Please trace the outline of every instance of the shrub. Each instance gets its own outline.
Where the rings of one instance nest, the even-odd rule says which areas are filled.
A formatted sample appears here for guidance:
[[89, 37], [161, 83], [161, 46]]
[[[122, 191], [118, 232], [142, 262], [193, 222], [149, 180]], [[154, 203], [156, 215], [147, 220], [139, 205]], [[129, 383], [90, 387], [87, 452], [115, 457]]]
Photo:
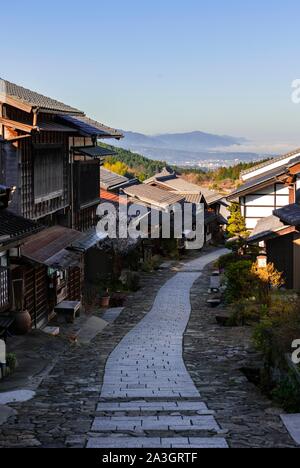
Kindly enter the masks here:
[[6, 365], [9, 369], [8, 373], [10, 374], [14, 372], [17, 366], [17, 358], [15, 354], [13, 353], [8, 353], [6, 357]]
[[293, 375], [289, 374], [287, 377], [283, 378], [276, 387], [272, 391], [271, 395], [278, 404], [286, 411], [290, 413], [298, 413], [300, 410], [300, 393], [299, 382], [295, 379]]
[[261, 318], [264, 314], [264, 306], [250, 299], [242, 300], [235, 303], [232, 308], [232, 313], [228, 320], [227, 325], [230, 326], [242, 326], [249, 325], [259, 322]]
[[237, 203], [232, 203], [229, 208], [230, 213], [230, 217], [228, 221], [227, 232], [230, 237], [233, 237], [237, 235], [243, 235], [247, 234], [245, 219], [242, 215], [240, 205]]
[[232, 303], [241, 299], [239, 298], [248, 298], [255, 295], [258, 283], [257, 279], [253, 274], [251, 270], [252, 264], [251, 260], [241, 260], [229, 264], [225, 272], [225, 276], [227, 281], [227, 287], [225, 295], [227, 303]]
[[134, 292], [138, 290], [140, 286], [140, 277], [138, 273], [137, 272], [127, 271], [123, 271], [121, 275], [120, 280], [126, 289]]
[[222, 269], [226, 269], [229, 265], [239, 260], [240, 259], [237, 254], [233, 253], [228, 253], [230, 254], [226, 254], [220, 257], [216, 263], [218, 268], [222, 270]]
[[266, 267], [260, 268], [257, 262], [253, 264], [251, 271], [260, 281], [259, 294], [262, 303], [267, 304], [269, 303], [270, 288], [278, 289], [284, 285], [283, 275], [281, 272], [277, 271], [273, 263], [268, 263]]

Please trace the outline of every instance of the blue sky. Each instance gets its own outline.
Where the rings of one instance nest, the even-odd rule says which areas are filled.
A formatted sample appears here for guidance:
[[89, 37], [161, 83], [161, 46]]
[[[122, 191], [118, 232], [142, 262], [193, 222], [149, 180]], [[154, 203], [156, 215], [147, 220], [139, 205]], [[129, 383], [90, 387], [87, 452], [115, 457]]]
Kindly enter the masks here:
[[[272, 0], [244, 2], [236, 0], [184, 0], [115, 0], [111, 2], [99, 0], [72, 1], [64, 0], [47, 2], [14, 0], [13, 5], [1, 5], [1, 46], [0, 76], [77, 106], [93, 117], [116, 127], [149, 133], [201, 130], [214, 133], [244, 136], [262, 144], [266, 142], [275, 145], [300, 143], [300, 107], [291, 102], [291, 82], [300, 77], [299, 30], [300, 3], [295, 0], [280, 1]], [[6, 37], [7, 45], [2, 45]]]

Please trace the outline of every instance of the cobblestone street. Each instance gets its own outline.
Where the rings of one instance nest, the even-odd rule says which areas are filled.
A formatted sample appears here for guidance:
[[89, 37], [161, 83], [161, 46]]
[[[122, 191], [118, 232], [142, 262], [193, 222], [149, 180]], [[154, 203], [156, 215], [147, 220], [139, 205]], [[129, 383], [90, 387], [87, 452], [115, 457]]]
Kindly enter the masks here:
[[32, 446], [53, 447], [177, 447], [293, 447], [294, 445], [279, 418], [280, 410], [272, 407], [272, 403], [264, 397], [254, 385], [249, 383], [240, 371], [242, 367], [254, 365], [259, 358], [252, 348], [249, 328], [224, 328], [217, 325], [215, 319], [215, 309], [208, 308], [206, 303], [209, 280], [209, 264], [222, 254], [220, 250], [202, 254], [198, 259], [181, 264], [176, 268], [143, 275], [141, 289], [129, 298], [126, 307], [117, 320], [105, 329], [89, 344], [71, 345], [64, 351], [52, 370], [42, 381], [32, 401], [9, 405], [17, 412], [0, 429], [0, 447], [28, 447]]

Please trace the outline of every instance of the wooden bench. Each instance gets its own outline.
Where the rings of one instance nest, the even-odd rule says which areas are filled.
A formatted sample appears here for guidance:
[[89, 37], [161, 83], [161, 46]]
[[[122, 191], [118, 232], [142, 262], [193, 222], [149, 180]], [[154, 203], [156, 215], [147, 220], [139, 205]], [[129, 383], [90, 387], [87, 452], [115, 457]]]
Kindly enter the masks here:
[[59, 315], [63, 315], [64, 316], [67, 323], [74, 323], [76, 316], [80, 315], [81, 302], [79, 301], [63, 301], [55, 307], [54, 311]]

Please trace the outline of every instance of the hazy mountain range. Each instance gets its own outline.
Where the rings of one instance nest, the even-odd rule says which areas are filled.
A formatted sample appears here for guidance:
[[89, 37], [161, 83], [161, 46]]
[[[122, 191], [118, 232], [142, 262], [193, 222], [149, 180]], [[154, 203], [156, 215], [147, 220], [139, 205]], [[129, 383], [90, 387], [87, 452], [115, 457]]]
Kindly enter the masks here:
[[234, 161], [250, 161], [259, 159], [259, 154], [248, 152], [232, 152], [232, 146], [244, 145], [247, 141], [245, 138], [211, 134], [199, 131], [184, 133], [149, 135], [128, 131], [123, 131], [125, 138], [113, 144], [116, 146], [136, 152], [140, 153], [149, 158], [167, 161], [169, 163], [183, 165], [198, 165], [202, 166], [230, 164]]

